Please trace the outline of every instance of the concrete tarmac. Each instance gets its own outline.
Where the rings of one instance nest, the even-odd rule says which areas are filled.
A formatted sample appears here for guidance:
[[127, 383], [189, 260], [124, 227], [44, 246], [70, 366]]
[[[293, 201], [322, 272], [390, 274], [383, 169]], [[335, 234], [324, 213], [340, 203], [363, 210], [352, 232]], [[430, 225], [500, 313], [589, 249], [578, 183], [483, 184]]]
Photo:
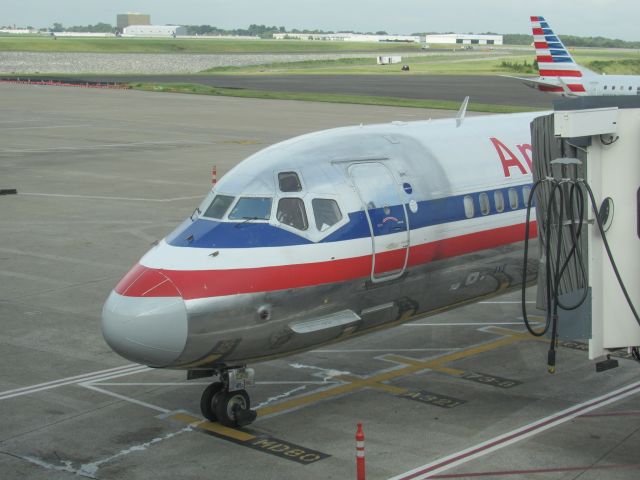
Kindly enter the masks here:
[[394, 108], [21, 85], [0, 85], [0, 189], [17, 188], [19, 194], [0, 196], [0, 479], [71, 479], [79, 476], [102, 479], [246, 478], [263, 479], [342, 479], [355, 477], [355, 423], [364, 423], [368, 479], [455, 478], [636, 479], [639, 473], [640, 397], [637, 363], [622, 357], [618, 369], [596, 374], [580, 344], [566, 344], [559, 349], [557, 374], [546, 374], [546, 344], [524, 334], [515, 293], [302, 354], [255, 365], [258, 383], [250, 392], [260, 417], [241, 432], [202, 420], [198, 402], [207, 380], [186, 382], [185, 372], [154, 370], [128, 363], [110, 350], [100, 334], [100, 309], [110, 290], [148, 248], [190, 214], [211, 186], [210, 168], [217, 164], [219, 176], [256, 150], [289, 137], [319, 129], [352, 124], [449, 116], [452, 112]]
[[89, 75], [80, 77], [87, 81], [122, 82], [178, 83], [190, 83], [203, 84], [215, 87], [270, 91], [339, 94], [395, 97], [413, 99], [428, 99], [461, 102], [467, 94], [472, 102], [490, 104], [538, 107], [542, 110], [552, 108], [552, 103], [557, 97], [529, 88], [518, 80], [492, 75], [423, 75], [401, 74], [375, 75], [306, 75], [123, 75], [119, 76], [99, 75]]

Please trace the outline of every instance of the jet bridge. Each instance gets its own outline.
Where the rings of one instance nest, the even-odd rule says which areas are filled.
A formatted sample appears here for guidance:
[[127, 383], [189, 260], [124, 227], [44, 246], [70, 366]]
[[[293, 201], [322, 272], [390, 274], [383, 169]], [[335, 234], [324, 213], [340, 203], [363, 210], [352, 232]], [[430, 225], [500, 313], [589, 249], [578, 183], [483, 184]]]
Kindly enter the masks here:
[[[640, 99], [636, 97], [584, 97], [577, 99], [555, 101], [553, 114], [536, 118], [532, 123], [534, 198], [539, 246], [538, 307], [547, 311], [544, 334], [550, 335], [549, 371], [555, 370], [555, 345], [559, 339], [589, 340], [589, 359], [599, 359], [617, 349], [627, 349], [638, 360], [638, 347], [640, 343], [640, 324], [637, 311], [640, 305]], [[608, 358], [597, 364], [598, 371], [618, 365]], [[541, 335], [543, 331], [534, 329], [527, 323], [532, 334]]]

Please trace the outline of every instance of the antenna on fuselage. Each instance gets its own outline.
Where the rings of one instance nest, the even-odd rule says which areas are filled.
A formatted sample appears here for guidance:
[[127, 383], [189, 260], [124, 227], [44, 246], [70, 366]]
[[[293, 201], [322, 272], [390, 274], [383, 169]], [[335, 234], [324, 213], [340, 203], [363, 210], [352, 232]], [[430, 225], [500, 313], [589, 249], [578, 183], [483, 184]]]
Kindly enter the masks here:
[[462, 104], [457, 114], [456, 119], [456, 127], [460, 127], [462, 124], [464, 120], [470, 96], [466, 96], [462, 103]]

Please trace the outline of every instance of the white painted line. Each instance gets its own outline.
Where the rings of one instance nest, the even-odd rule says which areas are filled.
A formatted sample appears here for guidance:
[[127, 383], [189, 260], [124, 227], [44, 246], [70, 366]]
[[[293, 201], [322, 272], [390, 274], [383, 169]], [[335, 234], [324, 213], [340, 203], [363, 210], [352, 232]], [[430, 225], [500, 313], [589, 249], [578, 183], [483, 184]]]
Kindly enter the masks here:
[[95, 377], [82, 383], [92, 384], [95, 382], [105, 381], [135, 374], [140, 373], [148, 372], [153, 370], [152, 368], [145, 366], [138, 366], [138, 368], [132, 371], [103, 375]]
[[[519, 301], [483, 301], [479, 302], [476, 303], [480, 304], [520, 304], [523, 302]], [[529, 304], [534, 304], [537, 302], [533, 301], [527, 301], [524, 303]]]
[[510, 325], [523, 325], [523, 322], [460, 322], [456, 323], [412, 323], [402, 324], [406, 327], [417, 326], [479, 326]]
[[313, 350], [310, 352], [329, 353], [381, 353], [404, 352], [419, 352], [440, 351], [444, 351], [444, 352], [461, 350], [461, 348], [455, 347], [450, 348], [429, 348], [387, 349], [331, 349]]
[[59, 458], [57, 455], [59, 464], [54, 464], [33, 456], [11, 455], [48, 470], [57, 471], [68, 472], [80, 477], [96, 479], [100, 467], [106, 463], [110, 462], [115, 459], [126, 456], [132, 453], [141, 452], [158, 443], [184, 433], [193, 431], [193, 427], [198, 423], [195, 422], [175, 432], [169, 433], [161, 437], [157, 437], [144, 443], [134, 445], [122, 450], [115, 454], [100, 460], [89, 463], [82, 464], [76, 467], [73, 461]]
[[82, 146], [63, 146], [41, 149], [0, 149], [0, 153], [37, 153], [77, 151], [87, 151], [108, 149], [115, 148], [126, 148], [144, 146], [158, 146], [162, 145], [173, 146], [204, 145], [213, 145], [214, 142], [176, 140], [170, 141], [144, 142], [138, 142], [115, 144], [86, 145]]
[[96, 378], [101, 378], [106, 375], [111, 375], [115, 373], [120, 373], [134, 371], [141, 368], [147, 368], [136, 364], [132, 364], [123, 366], [107, 369], [64, 378], [42, 383], [0, 392], [0, 400], [7, 398], [11, 398], [15, 396], [22, 395], [60, 386], [87, 381]]
[[[106, 386], [195, 386], [208, 385], [212, 383], [211, 381], [207, 382], [194, 382], [190, 381], [184, 382], [112, 382], [92, 381], [87, 383], [91, 385]], [[256, 381], [255, 385], [326, 385], [328, 382], [316, 381]], [[342, 382], [332, 382], [337, 384]]]
[[94, 126], [89, 124], [73, 125], [69, 124], [67, 125], [56, 125], [36, 126], [32, 126], [10, 127], [4, 127], [3, 129], [4, 131], [9, 130], [18, 130], [29, 129], [27, 130], [36, 129], [50, 129], [73, 128], [75, 129], [80, 128], [94, 128]]
[[164, 199], [137, 198], [133, 197], [124, 197], [102, 196], [87, 195], [65, 194], [42, 193], [26, 192], [19, 192], [18, 195], [25, 196], [53, 197], [60, 198], [88, 199], [103, 200], [127, 201], [146, 202], [152, 202], [161, 203], [185, 200], [201, 199], [202, 195], [197, 196], [179, 197]]
[[263, 402], [259, 403], [259, 404], [252, 407], [255, 410], [265, 407], [279, 400], [289, 397], [295, 393], [306, 389], [306, 385], [302, 385], [291, 390], [275, 396], [269, 398]]
[[388, 480], [420, 480], [425, 479], [490, 453], [498, 450], [562, 424], [584, 414], [640, 393], [640, 382], [636, 382], [609, 393], [574, 406], [543, 418], [537, 421], [498, 436], [471, 447], [416, 468], [412, 470], [390, 478]]
[[80, 386], [98, 392], [117, 398], [124, 401], [148, 408], [164, 413], [169, 413], [170, 410], [145, 402], [126, 396], [122, 395], [100, 388], [88, 383], [81, 383]]
[[40, 253], [36, 253], [31, 251], [27, 251], [16, 249], [0, 247], [0, 252], [5, 253], [14, 254], [18, 256], [26, 256], [48, 260], [57, 261], [62, 261], [70, 263], [105, 268], [110, 268], [118, 270], [125, 270], [131, 267], [129, 266], [122, 266], [112, 263], [104, 263], [81, 259], [73, 257], [67, 257], [59, 255]]
[[204, 385], [208, 385], [213, 382], [112, 382], [92, 381], [90, 382], [86, 382], [90, 385], [95, 386], [181, 386]]

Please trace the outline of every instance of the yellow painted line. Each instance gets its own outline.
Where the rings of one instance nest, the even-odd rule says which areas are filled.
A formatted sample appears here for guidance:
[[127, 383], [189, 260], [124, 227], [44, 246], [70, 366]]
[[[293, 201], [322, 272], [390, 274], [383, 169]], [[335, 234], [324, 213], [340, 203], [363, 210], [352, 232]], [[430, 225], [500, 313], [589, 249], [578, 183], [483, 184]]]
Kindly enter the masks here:
[[243, 431], [238, 430], [221, 425], [222, 424], [207, 421], [182, 413], [177, 413], [168, 418], [189, 424], [197, 423], [198, 428], [200, 428], [222, 436], [234, 439], [240, 441], [247, 441], [255, 439], [256, 436]]
[[391, 385], [379, 383], [375, 384], [373, 384], [369, 387], [373, 388], [386, 391], [390, 393], [397, 394], [402, 394], [407, 392], [408, 390], [407, 388], [399, 387]]
[[198, 423], [202, 423], [205, 421], [201, 418], [194, 417], [192, 416], [187, 414], [181, 413], [172, 414], [169, 418], [180, 422], [188, 424]]
[[446, 367], [433, 367], [432, 370], [436, 371], [453, 376], [460, 376], [464, 374], [466, 372], [463, 370]]
[[383, 383], [425, 369], [431, 369], [448, 372], [457, 375], [464, 373], [460, 370], [450, 369], [442, 365], [499, 348], [522, 340], [524, 335], [519, 332], [506, 331], [508, 336], [467, 349], [454, 352], [435, 359], [424, 361], [393, 355], [386, 356], [387, 359], [396, 358], [405, 365], [410, 362], [406, 367], [381, 373], [365, 379], [355, 378], [349, 383], [341, 385], [325, 390], [293, 398], [287, 401], [258, 409], [257, 412], [260, 417], [295, 409], [334, 397], [365, 388], [379, 388], [380, 385], [384, 385], [384, 389], [396, 389], [392, 386]]

